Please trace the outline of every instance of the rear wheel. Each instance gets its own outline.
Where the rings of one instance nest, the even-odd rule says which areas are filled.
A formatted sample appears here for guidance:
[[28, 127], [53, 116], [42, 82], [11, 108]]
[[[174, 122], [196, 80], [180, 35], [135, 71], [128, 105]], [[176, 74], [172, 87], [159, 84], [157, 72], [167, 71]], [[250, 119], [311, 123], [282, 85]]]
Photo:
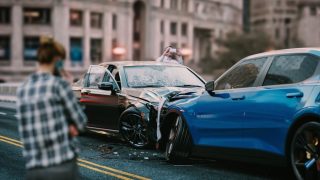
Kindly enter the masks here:
[[320, 153], [320, 123], [316, 122], [309, 122], [302, 125], [295, 133], [291, 142], [290, 151], [290, 163], [294, 173], [297, 179], [320, 179], [320, 161], [319, 157]]
[[169, 135], [168, 140], [166, 145], [165, 156], [168, 161], [175, 162], [179, 162], [187, 159], [191, 151], [192, 143], [191, 137], [188, 128], [186, 124], [180, 116], [178, 116], [172, 124]]
[[136, 148], [143, 148], [148, 146], [149, 144], [149, 140], [147, 130], [147, 126], [143, 121], [141, 116], [139, 113], [132, 111], [128, 110], [124, 112], [125, 113], [121, 116], [120, 123], [120, 133], [125, 140], [127, 142], [132, 146]]

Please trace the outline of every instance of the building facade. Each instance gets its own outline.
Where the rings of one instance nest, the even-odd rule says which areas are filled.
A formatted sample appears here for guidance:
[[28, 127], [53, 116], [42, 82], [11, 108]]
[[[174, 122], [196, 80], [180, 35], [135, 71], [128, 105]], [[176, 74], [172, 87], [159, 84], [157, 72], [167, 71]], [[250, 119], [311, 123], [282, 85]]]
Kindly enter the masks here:
[[264, 32], [269, 35], [273, 42], [277, 45], [281, 47], [290, 47], [292, 43], [292, 39], [294, 35], [293, 29], [297, 15], [298, 11], [297, 6], [298, 0], [250, 0], [250, 30], [253, 32]]
[[166, 46], [171, 45], [182, 48], [186, 63], [190, 61], [198, 62], [203, 57], [208, 54], [213, 54], [219, 48], [215, 43], [215, 38], [222, 38], [231, 31], [242, 32], [242, 2], [235, 0], [45, 0], [0, 0], [0, 79], [7, 81], [19, 81], [36, 69], [36, 52], [39, 45], [39, 38], [43, 35], [52, 36], [66, 47], [67, 52], [66, 67], [77, 76], [83, 73], [90, 64], [97, 64], [103, 61], [122, 60], [153, 60], [158, 57]]
[[284, 48], [297, 47], [308, 46], [306, 47], [316, 46], [320, 46], [320, 24], [319, 20], [320, 14], [320, 0], [258, 0], [260, 1], [252, 0], [245, 0], [250, 2], [250, 12], [250, 30], [253, 32], [258, 32], [262, 31], [268, 34], [274, 43], [278, 46]]
[[320, 45], [320, 20], [319, 22], [320, 16], [320, 0], [306, 0], [302, 1], [302, 0], [298, 3], [298, 18], [296, 23], [297, 37], [303, 44], [304, 46], [313, 47], [319, 47]]

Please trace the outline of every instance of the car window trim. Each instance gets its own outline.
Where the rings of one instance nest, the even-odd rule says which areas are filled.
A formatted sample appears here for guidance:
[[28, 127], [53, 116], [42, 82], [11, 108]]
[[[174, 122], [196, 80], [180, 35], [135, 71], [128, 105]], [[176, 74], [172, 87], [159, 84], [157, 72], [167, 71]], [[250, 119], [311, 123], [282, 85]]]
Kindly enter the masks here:
[[[259, 86], [258, 81], [259, 83], [260, 76], [262, 72], [263, 71], [270, 60], [269, 57], [271, 56], [265, 56], [261, 57], [248, 59], [243, 59], [239, 61], [235, 64], [228, 70], [219, 77], [215, 82], [219, 81], [222, 78], [231, 71], [235, 69], [238, 65], [243, 63], [247, 61], [254, 60], [256, 60], [266, 58], [266, 61], [262, 68], [262, 69], [257, 76], [257, 77], [252, 87], [248, 87], [234, 88], [230, 88], [233, 89], [241, 89], [257, 87]], [[215, 88], [217, 84], [218, 83], [215, 83]], [[220, 90], [214, 90], [217, 91], [222, 91]], [[227, 89], [222, 89], [225, 90], [229, 90]]]
[[[293, 85], [297, 85], [301, 84], [305, 81], [309, 79], [315, 75], [320, 73], [320, 57], [313, 54], [307, 53], [292, 53], [288, 54], [283, 54], [273, 55], [270, 64], [260, 85], [262, 87], [273, 87], [282, 86]], [[276, 57], [283, 56], [291, 56], [293, 55], [304, 55], [309, 56], [307, 55], [314, 57], [319, 61], [317, 66], [313, 74], [308, 78], [302, 81], [294, 83], [285, 84], [269, 85], [263, 86], [263, 83], [271, 66], [274, 61]]]
[[90, 83], [89, 81], [91, 73], [91, 71], [92, 67], [96, 67], [103, 68], [104, 70], [103, 78], [106, 74], [107, 72], [111, 77], [114, 82], [114, 84], [116, 84], [117, 89], [120, 90], [121, 90], [118, 85], [113, 76], [108, 69], [109, 68], [99, 65], [90, 65], [88, 72], [89, 72], [88, 74], [88, 78], [87, 78], [88, 80], [86, 84], [88, 85], [84, 88], [91, 89], [98, 89], [96, 88], [89, 87]]

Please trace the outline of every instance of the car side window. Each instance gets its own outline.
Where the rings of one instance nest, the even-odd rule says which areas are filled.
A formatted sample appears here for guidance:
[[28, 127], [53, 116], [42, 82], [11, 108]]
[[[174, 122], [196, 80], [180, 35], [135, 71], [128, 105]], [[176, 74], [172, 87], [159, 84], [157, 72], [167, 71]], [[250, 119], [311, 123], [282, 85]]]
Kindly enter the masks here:
[[263, 58], [261, 58], [257, 59], [247, 60], [238, 65], [226, 74], [221, 78], [217, 81], [215, 89], [220, 90], [238, 88], [253, 87], [254, 84], [267, 60], [267, 57]]
[[308, 55], [282, 55], [284, 56], [279, 56], [275, 57], [269, 69], [265, 79], [263, 83], [264, 86], [271, 85], [289, 84], [296, 83], [303, 81], [311, 77], [314, 73], [319, 62], [319, 60], [315, 57]]
[[90, 68], [90, 72], [88, 78], [88, 86], [89, 88], [98, 89], [98, 85], [101, 81], [102, 82], [105, 72], [105, 68], [101, 66], [93, 66]]

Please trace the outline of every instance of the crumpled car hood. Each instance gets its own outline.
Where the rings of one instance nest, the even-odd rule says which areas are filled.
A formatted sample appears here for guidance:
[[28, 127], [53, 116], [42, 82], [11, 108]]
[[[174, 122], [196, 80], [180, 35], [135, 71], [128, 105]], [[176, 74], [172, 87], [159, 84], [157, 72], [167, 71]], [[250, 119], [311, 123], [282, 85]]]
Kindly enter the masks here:
[[188, 88], [172, 87], [162, 87], [160, 88], [131, 88], [123, 89], [123, 93], [133, 97], [145, 100], [151, 102], [159, 102], [161, 97], [165, 97], [172, 93], [189, 93], [202, 91], [203, 88], [201, 87]]

